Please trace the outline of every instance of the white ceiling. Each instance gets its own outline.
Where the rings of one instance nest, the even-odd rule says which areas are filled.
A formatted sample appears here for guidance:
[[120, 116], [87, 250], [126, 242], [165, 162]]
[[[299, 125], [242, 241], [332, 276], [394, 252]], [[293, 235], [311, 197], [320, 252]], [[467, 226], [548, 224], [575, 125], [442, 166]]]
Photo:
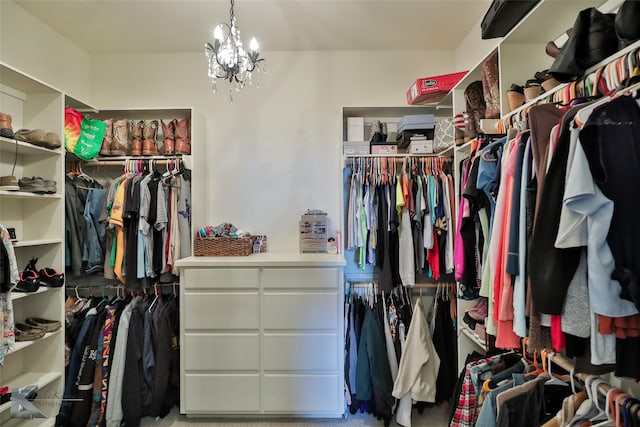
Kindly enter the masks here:
[[[236, 0], [235, 9], [238, 24], [245, 44], [252, 35], [260, 42], [261, 50], [386, 50], [409, 49], [455, 49], [487, 10], [491, 0]], [[212, 38], [212, 30], [218, 22], [229, 22], [230, 0], [15, 0], [19, 5], [89, 53], [136, 53], [193, 52], [202, 50], [204, 43]]]

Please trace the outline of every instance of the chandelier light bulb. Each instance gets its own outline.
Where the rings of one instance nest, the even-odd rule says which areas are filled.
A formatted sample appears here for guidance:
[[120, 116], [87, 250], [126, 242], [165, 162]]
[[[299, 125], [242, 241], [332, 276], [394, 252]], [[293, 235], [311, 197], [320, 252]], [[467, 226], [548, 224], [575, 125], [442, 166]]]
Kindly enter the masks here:
[[222, 29], [220, 25], [217, 25], [214, 30], [214, 38], [217, 40], [221, 42], [224, 40], [223, 33]]
[[255, 36], [249, 42], [249, 50], [244, 49], [234, 11], [234, 0], [231, 0], [230, 17], [230, 23], [221, 23], [215, 27], [213, 35], [215, 41], [211, 43], [206, 43], [204, 48], [208, 61], [208, 75], [215, 93], [217, 80], [227, 80], [229, 84], [229, 94], [233, 88], [237, 91], [245, 87], [247, 83], [251, 86], [253, 73], [258, 73], [265, 70], [265, 62], [258, 51], [259, 46]]

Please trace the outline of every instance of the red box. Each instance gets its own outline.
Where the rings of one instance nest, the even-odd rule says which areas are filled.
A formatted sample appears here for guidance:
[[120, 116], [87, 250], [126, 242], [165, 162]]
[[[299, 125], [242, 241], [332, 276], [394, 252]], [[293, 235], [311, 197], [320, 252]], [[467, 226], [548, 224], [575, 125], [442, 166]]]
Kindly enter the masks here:
[[460, 72], [417, 79], [407, 92], [407, 101], [409, 105], [438, 103], [469, 71]]

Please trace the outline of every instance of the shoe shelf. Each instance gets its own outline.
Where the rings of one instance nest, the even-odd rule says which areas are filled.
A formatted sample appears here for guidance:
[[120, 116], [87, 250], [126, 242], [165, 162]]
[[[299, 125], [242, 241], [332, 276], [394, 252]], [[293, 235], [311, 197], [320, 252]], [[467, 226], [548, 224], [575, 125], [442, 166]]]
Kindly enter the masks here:
[[[36, 340], [16, 342], [13, 350], [8, 352], [7, 355], [14, 354], [27, 348], [34, 344], [39, 343], [48, 339], [63, 332], [64, 330], [60, 329], [56, 331], [46, 333], [43, 337]], [[36, 293], [31, 293], [34, 294]]]
[[484, 351], [486, 351], [486, 344], [476, 333], [465, 326], [461, 326], [461, 333], [471, 340], [471, 341], [477, 345]]
[[53, 288], [41, 286], [36, 292], [12, 292], [11, 295], [12, 301], [15, 301], [23, 298], [42, 293], [43, 293], [56, 288]]
[[[30, 385], [36, 385], [39, 390], [54, 382], [62, 377], [62, 374], [58, 372], [32, 372], [20, 375], [8, 381], [2, 383], [1, 386], [9, 387], [10, 389]], [[6, 402], [0, 406], [0, 413], [10, 408], [12, 402]]]
[[38, 146], [25, 142], [4, 137], [0, 137], [0, 152], [2, 156], [15, 154], [17, 144], [18, 148], [18, 155], [37, 155], [41, 156], [60, 155], [62, 151], [59, 149], [54, 150]]
[[26, 240], [18, 241], [13, 243], [14, 248], [25, 247], [37, 246], [54, 244], [58, 244], [62, 243], [62, 239], [37, 239], [35, 240]]
[[62, 199], [63, 196], [60, 194], [40, 194], [27, 192], [17, 191], [0, 190], [0, 194], [3, 198], [26, 199]]

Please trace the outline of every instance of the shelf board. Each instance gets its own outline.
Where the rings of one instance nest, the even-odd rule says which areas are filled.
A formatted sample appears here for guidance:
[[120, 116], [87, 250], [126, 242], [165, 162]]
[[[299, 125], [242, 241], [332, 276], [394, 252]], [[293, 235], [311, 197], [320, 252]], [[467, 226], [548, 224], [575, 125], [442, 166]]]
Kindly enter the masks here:
[[18, 147], [18, 155], [32, 155], [47, 156], [62, 155], [62, 148], [52, 150], [25, 142], [15, 140], [10, 138], [0, 137], [0, 151], [5, 155], [14, 154], [16, 150], [16, 144]]
[[440, 157], [453, 157], [455, 148], [455, 146], [452, 141], [452, 145], [448, 148], [436, 154]]
[[343, 156], [348, 159], [353, 158], [407, 158], [412, 157], [416, 158], [425, 157], [441, 157], [440, 153], [425, 153], [421, 154], [417, 153], [400, 153], [396, 154], [362, 154], [358, 155], [356, 154], [346, 155]]
[[343, 118], [350, 117], [382, 118], [387, 117], [402, 117], [403, 115], [420, 114], [428, 113], [429, 114], [434, 114], [437, 108], [437, 104], [431, 105], [415, 105], [393, 106], [381, 106], [377, 107], [373, 106], [357, 106], [343, 107]]
[[[542, 100], [559, 91], [566, 87], [570, 83], [561, 83], [550, 90], [527, 102], [521, 106], [502, 116], [501, 119], [505, 119], [520, 112], [526, 108], [536, 104]], [[624, 48], [590, 68], [585, 72], [585, 76], [591, 74], [599, 68], [612, 62], [616, 59], [628, 53], [640, 48], [640, 40], [639, 40]]]
[[2, 77], [2, 84], [24, 93], [42, 93], [61, 94], [61, 91], [33, 77], [27, 75], [4, 63], [0, 63], [0, 74]]
[[13, 291], [11, 294], [12, 301], [13, 301], [24, 298], [34, 295], [46, 292], [53, 289], [59, 289], [57, 288], [52, 288], [48, 287], [40, 286], [38, 290], [35, 292], [17, 292]]
[[7, 353], [7, 355], [11, 355], [27, 348], [36, 343], [46, 340], [51, 337], [62, 333], [63, 332], [62, 328], [59, 330], [45, 334], [45, 336], [37, 340], [31, 341], [26, 341], [16, 342], [14, 350]]
[[0, 196], [8, 198], [27, 199], [62, 199], [62, 194], [40, 194], [25, 192], [18, 191], [14, 191], [0, 190]]
[[[35, 384], [39, 390], [54, 382], [62, 377], [62, 372], [30, 372], [18, 376], [8, 381], [1, 384], [0, 385], [9, 387], [10, 389]], [[10, 409], [11, 405], [10, 401], [0, 405], [0, 413]]]
[[470, 140], [461, 145], [455, 147], [456, 154], [457, 153], [462, 155], [466, 155], [470, 153], [470, 151], [473, 140]]
[[464, 325], [461, 329], [462, 334], [466, 336], [477, 345], [484, 351], [486, 351], [486, 345], [483, 340], [481, 340], [479, 336], [474, 332], [469, 329], [465, 326]]
[[18, 241], [13, 243], [14, 248], [25, 247], [39, 246], [43, 245], [58, 244], [62, 243], [62, 239], [42, 239], [28, 240], [24, 240]]

